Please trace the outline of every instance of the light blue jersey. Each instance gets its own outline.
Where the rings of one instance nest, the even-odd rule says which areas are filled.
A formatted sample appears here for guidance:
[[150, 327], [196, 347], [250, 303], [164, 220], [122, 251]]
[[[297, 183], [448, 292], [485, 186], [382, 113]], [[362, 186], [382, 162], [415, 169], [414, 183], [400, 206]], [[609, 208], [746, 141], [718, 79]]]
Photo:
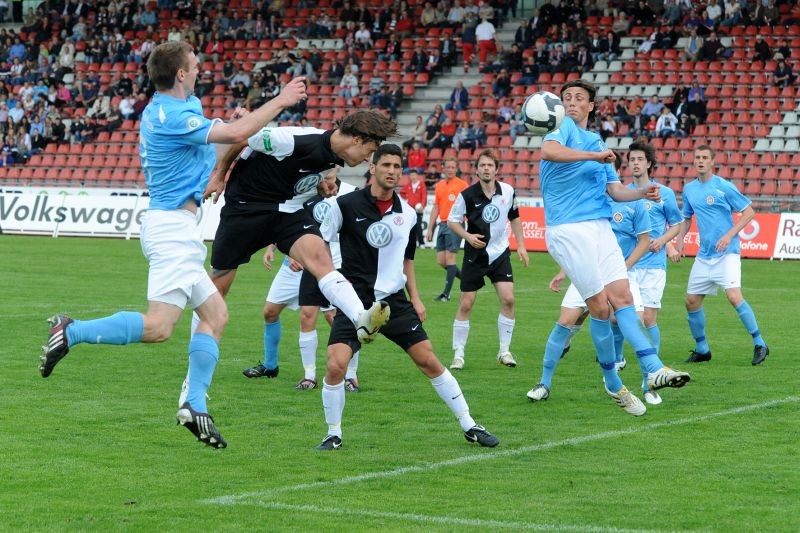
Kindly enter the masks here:
[[731, 253], [740, 254], [740, 243], [738, 234], [733, 237], [727, 249], [721, 252], [716, 251], [716, 244], [720, 238], [732, 228], [734, 224], [732, 213], [741, 211], [751, 204], [750, 200], [745, 196], [730, 182], [716, 175], [712, 175], [706, 183], [696, 179], [686, 185], [683, 190], [683, 215], [688, 220], [696, 213], [700, 239], [700, 245], [698, 257], [705, 259], [712, 259]]
[[611, 219], [611, 226], [623, 255], [627, 259], [633, 251], [638, 243], [638, 238], [640, 234], [651, 232], [651, 223], [644, 200], [638, 200], [630, 202], [617, 202], [609, 197], [610, 207], [612, 212]]
[[[561, 163], [542, 160], [540, 164], [540, 173], [546, 223], [549, 226], [584, 221], [610, 218], [611, 212], [606, 193], [607, 183], [619, 181], [612, 164], [605, 164], [594, 161], [582, 161], [570, 163]], [[560, 128], [546, 135], [544, 141], [557, 141], [563, 146], [576, 150], [601, 152], [607, 148], [599, 134], [578, 128], [571, 117], [565, 117]]]
[[[651, 224], [650, 239], [656, 239], [664, 235], [669, 227], [675, 226], [683, 221], [683, 216], [677, 204], [675, 193], [669, 187], [656, 183], [659, 187], [662, 202], [658, 203], [645, 199], [645, 206], [649, 214]], [[666, 270], [667, 259], [666, 254], [666, 246], [663, 246], [658, 253], [648, 252], [634, 265], [633, 270], [640, 269], [657, 269]], [[636, 189], [636, 184], [630, 183], [629, 188]]]
[[150, 209], [171, 210], [179, 208], [192, 198], [200, 205], [202, 196], [216, 161], [216, 153], [213, 145], [208, 144], [208, 137], [211, 127], [218, 119], [212, 120], [204, 117], [200, 100], [194, 96], [181, 100], [157, 92], [143, 112], [140, 124], [140, 158], [150, 196]]

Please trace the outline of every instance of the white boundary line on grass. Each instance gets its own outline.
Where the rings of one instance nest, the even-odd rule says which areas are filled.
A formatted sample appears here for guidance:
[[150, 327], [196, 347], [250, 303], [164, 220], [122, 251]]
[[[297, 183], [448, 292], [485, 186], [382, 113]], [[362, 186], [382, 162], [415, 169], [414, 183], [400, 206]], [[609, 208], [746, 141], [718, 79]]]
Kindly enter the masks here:
[[300, 505], [259, 501], [255, 505], [268, 509], [288, 511], [295, 511], [303, 513], [319, 513], [327, 515], [339, 515], [351, 518], [356, 517], [387, 519], [410, 522], [416, 522], [429, 525], [448, 525], [472, 527], [478, 527], [486, 529], [508, 529], [542, 531], [569, 531], [593, 533], [655, 533], [655, 530], [624, 529], [620, 528], [586, 525], [568, 525], [542, 524], [522, 522], [513, 522], [444, 516], [439, 516], [403, 513], [323, 507], [311, 505]]
[[512, 449], [501, 450], [463, 456], [439, 462], [408, 466], [389, 470], [370, 472], [358, 475], [339, 478], [329, 481], [321, 481], [284, 486], [266, 490], [243, 493], [236, 495], [226, 495], [200, 500], [200, 504], [215, 505], [268, 505], [263, 502], [252, 500], [274, 496], [279, 494], [323, 487], [331, 487], [403, 475], [413, 473], [430, 471], [445, 467], [515, 456], [567, 446], [571, 446], [644, 432], [666, 427], [691, 424], [722, 417], [729, 416], [800, 401], [799, 396], [790, 396], [761, 403], [742, 406], [704, 415], [631, 427], [623, 430], [616, 430], [575, 437]]

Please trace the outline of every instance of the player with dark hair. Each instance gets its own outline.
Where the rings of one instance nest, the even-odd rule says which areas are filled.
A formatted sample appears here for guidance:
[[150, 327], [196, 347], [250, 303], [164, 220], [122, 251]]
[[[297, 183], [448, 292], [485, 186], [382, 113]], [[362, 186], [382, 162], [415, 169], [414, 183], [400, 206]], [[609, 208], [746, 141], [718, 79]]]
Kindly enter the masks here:
[[[610, 226], [611, 208], [606, 194], [618, 201], [632, 201], [644, 198], [659, 200], [657, 185], [641, 189], [628, 189], [621, 184], [612, 164], [617, 157], [605, 145], [599, 135], [586, 129], [595, 108], [596, 88], [586, 80], [575, 80], [563, 84], [560, 95], [567, 113], [560, 128], [546, 135], [542, 147], [541, 178], [546, 222], [548, 229], [546, 236], [548, 251], [570, 279], [589, 309], [591, 334], [605, 382], [606, 391], [625, 412], [638, 416], [647, 412], [644, 404], [623, 385], [616, 370], [614, 340], [610, 322], [612, 307], [622, 332], [634, 348], [641, 364], [648, 372], [647, 383], [653, 391], [665, 387], [682, 387], [690, 378], [688, 374], [665, 367], [647, 338], [640, 330], [640, 321], [634, 308], [625, 261]], [[547, 342], [563, 348], [569, 332], [567, 328], [555, 328]]]
[[77, 344], [84, 342], [96, 344], [118, 344], [163, 342], [169, 339], [187, 302], [196, 311], [199, 321], [189, 343], [189, 375], [193, 378], [177, 414], [178, 422], [186, 427], [201, 441], [216, 448], [223, 448], [227, 445], [207, 411], [206, 397], [219, 355], [219, 342], [228, 318], [226, 304], [203, 267], [207, 251], [198, 228], [198, 207], [216, 160], [214, 144], [237, 144], [247, 139], [280, 113], [306, 96], [303, 78], [296, 79], [285, 86], [280, 95], [246, 116], [238, 108], [234, 113], [235, 121], [228, 123], [204, 117], [200, 100], [192, 95], [199, 70], [198, 61], [190, 45], [184, 42], [170, 42], [158, 45], [148, 57], [148, 71], [157, 91], [143, 113], [140, 125], [140, 157], [150, 195], [150, 204], [141, 224], [141, 245], [149, 264], [148, 287], [148, 309], [146, 313], [120, 312], [104, 318], [88, 321], [73, 320], [65, 315], [52, 316], [48, 341], [39, 369], [43, 377], [48, 377], [58, 362]]
[[[366, 161], [383, 140], [396, 134], [396, 124], [378, 112], [366, 110], [353, 112], [338, 122], [337, 127], [331, 130], [291, 127], [265, 127], [249, 138], [246, 144], [231, 147], [220, 165], [220, 171], [208, 186], [206, 194], [225, 192], [226, 205], [222, 209], [211, 255], [211, 278], [224, 297], [229, 291], [239, 266], [249, 261], [253, 253], [274, 243], [281, 252], [297, 260], [318, 282], [323, 295], [355, 324], [361, 343], [371, 342], [378, 330], [388, 319], [388, 306], [376, 301], [365, 309], [351, 285], [334, 267], [329, 249], [322, 240], [316, 224], [303, 209], [303, 203], [316, 194], [317, 187], [327, 172], [338, 165], [355, 166]], [[238, 154], [239, 159], [226, 181], [224, 175]], [[258, 371], [264, 375], [275, 371], [259, 364]]]
[[[351, 282], [362, 301], [385, 300], [391, 309], [391, 318], [381, 331], [384, 336], [405, 350], [417, 366], [431, 381], [432, 386], [457, 418], [467, 440], [492, 448], [499, 443], [498, 439], [473, 420], [458, 382], [438, 360], [422, 324], [427, 314], [417, 289], [413, 261], [416, 249], [414, 238], [417, 221], [415, 210], [394, 192], [402, 174], [402, 155], [399, 146], [385, 143], [376, 150], [370, 166], [370, 183], [365, 188], [336, 198], [320, 230], [328, 241], [338, 238], [341, 246], [342, 260], [341, 272]], [[344, 382], [345, 368], [353, 353], [359, 349], [360, 343], [353, 324], [343, 316], [336, 315], [328, 344], [328, 365], [323, 384], [322, 398], [328, 433], [317, 450], [335, 450], [342, 446], [341, 421], [345, 403]]]
[[[760, 332], [754, 312], [743, 296], [741, 286], [741, 265], [739, 233], [753, 218], [755, 214], [750, 200], [728, 181], [714, 174], [714, 150], [707, 145], [702, 145], [694, 149], [694, 167], [698, 177], [683, 188], [683, 211], [684, 219], [677, 241], [677, 251], [682, 252], [684, 248], [684, 238], [689, 230], [692, 218], [696, 213], [700, 242], [700, 248], [690, 274], [685, 303], [688, 314], [689, 329], [697, 344], [686, 362], [695, 363], [709, 361], [712, 355], [705, 333], [706, 318], [703, 307], [705, 295], [715, 295], [718, 287], [723, 288], [730, 303], [736, 310], [741, 322], [752, 337], [754, 345], [752, 365], [760, 365], [769, 354], [769, 349]], [[739, 220], [734, 222], [733, 211], [741, 213]]]
[[[529, 260], [525, 244], [514, 189], [509, 185], [496, 180], [499, 161], [493, 149], [485, 149], [477, 157], [476, 168], [479, 181], [460, 192], [448, 216], [448, 225], [451, 231], [465, 241], [464, 256], [461, 272], [461, 296], [453, 327], [453, 342], [454, 356], [450, 369], [463, 369], [465, 349], [470, 327], [469, 319], [478, 292], [485, 284], [484, 278], [488, 277], [493, 284], [501, 305], [498, 321], [499, 349], [496, 362], [513, 368], [517, 364], [509, 349], [515, 324], [515, 305], [513, 275], [510, 256], [508, 224], [513, 232], [518, 244], [517, 253], [524, 266], [528, 266]], [[462, 221], [466, 218], [467, 228], [463, 228]]]
[[435, 299], [440, 302], [450, 301], [450, 293], [455, 279], [460, 277], [460, 272], [456, 264], [456, 257], [461, 245], [461, 239], [450, 228], [448, 222], [450, 211], [459, 193], [469, 185], [457, 176], [458, 162], [454, 157], [449, 157], [444, 160], [443, 167], [443, 178], [435, 184], [434, 193], [434, 201], [430, 216], [426, 237], [426, 241], [432, 241], [434, 228], [438, 223], [438, 230], [436, 242], [437, 263], [446, 270], [446, 279], [443, 291]]

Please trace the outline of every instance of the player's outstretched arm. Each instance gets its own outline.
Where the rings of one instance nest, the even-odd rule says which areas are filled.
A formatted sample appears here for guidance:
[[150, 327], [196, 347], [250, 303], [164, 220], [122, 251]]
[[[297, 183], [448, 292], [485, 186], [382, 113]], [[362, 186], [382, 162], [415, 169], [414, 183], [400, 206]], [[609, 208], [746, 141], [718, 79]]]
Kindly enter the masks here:
[[510, 226], [517, 243], [517, 253], [520, 259], [526, 268], [529, 264], [529, 258], [525, 244], [521, 221], [521, 218], [516, 218], [510, 221]]
[[218, 122], [212, 127], [208, 137], [208, 143], [234, 144], [243, 142], [272, 120], [278, 116], [283, 109], [293, 106], [306, 97], [305, 77], [298, 77], [287, 83], [278, 95], [254, 111], [230, 123]]
[[628, 202], [643, 199], [647, 199], [654, 202], [661, 202], [659, 186], [651, 183], [648, 187], [632, 189], [625, 186], [620, 182], [611, 182], [606, 185], [607, 192], [615, 201], [622, 202]]
[[741, 211], [742, 215], [733, 227], [720, 238], [716, 244], [716, 252], [722, 252], [726, 250], [734, 236], [747, 226], [754, 217], [755, 213], [753, 207], [749, 205]]
[[412, 259], [404, 259], [404, 263], [403, 270], [406, 277], [406, 289], [409, 296], [409, 300], [418, 316], [420, 320], [424, 322], [426, 319], [426, 310], [418, 292], [416, 282], [414, 263]]
[[561, 163], [584, 161], [596, 161], [602, 163], [612, 163], [616, 160], [616, 156], [612, 150], [607, 149], [601, 152], [576, 150], [565, 146], [559, 142], [554, 140], [549, 140], [544, 142], [541, 151], [541, 159], [554, 162], [563, 162]]

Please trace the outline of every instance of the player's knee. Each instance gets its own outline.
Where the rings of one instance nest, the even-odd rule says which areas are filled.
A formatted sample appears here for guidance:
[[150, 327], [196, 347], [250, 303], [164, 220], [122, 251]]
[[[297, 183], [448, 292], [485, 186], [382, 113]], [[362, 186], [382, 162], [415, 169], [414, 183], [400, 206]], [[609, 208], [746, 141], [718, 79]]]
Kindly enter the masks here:
[[276, 322], [279, 318], [281, 309], [273, 305], [267, 304], [263, 310], [263, 316], [265, 323], [272, 323]]

